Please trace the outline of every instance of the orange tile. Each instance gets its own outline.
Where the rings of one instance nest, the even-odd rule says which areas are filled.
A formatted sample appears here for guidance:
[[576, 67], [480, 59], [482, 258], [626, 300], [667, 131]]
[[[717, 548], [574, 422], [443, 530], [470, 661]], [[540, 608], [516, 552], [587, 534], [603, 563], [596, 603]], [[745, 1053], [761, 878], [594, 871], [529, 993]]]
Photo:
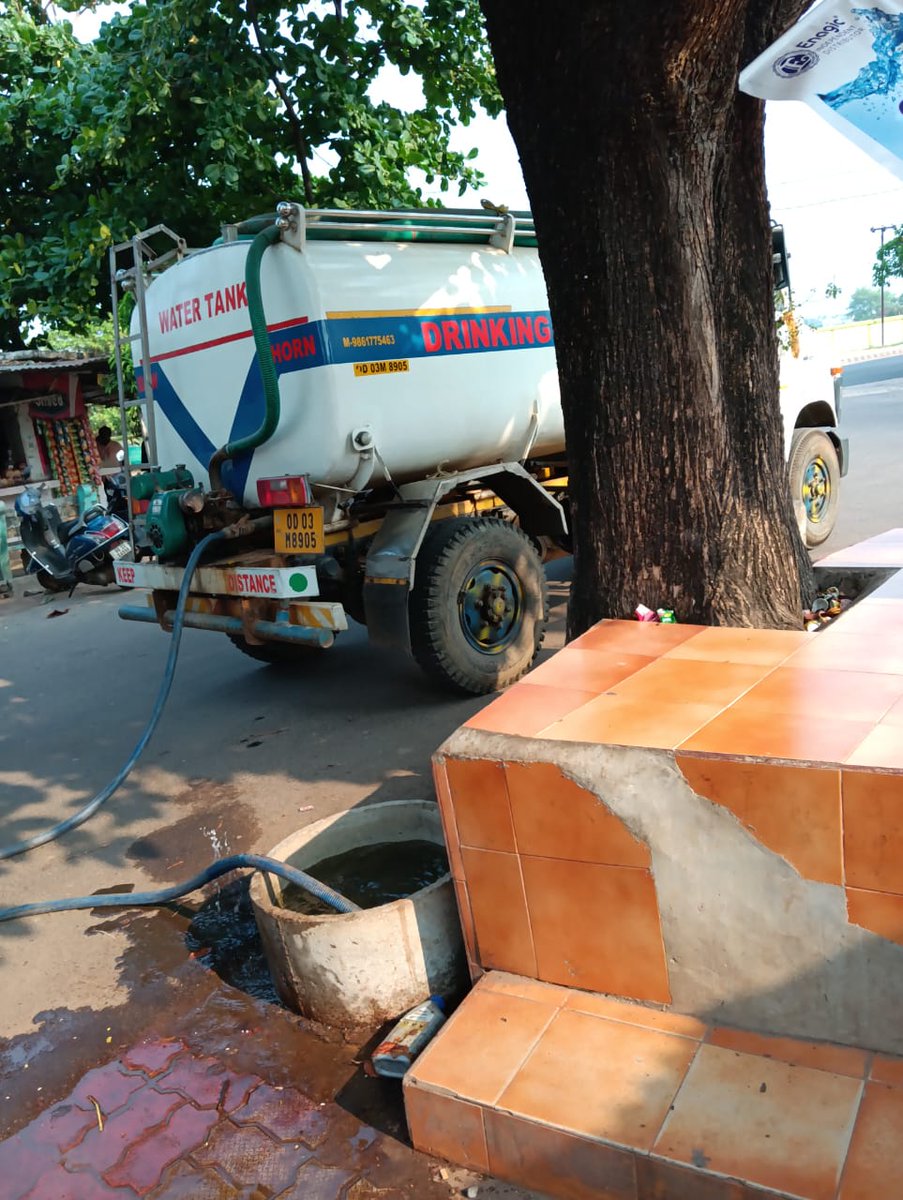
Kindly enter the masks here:
[[866, 929], [889, 941], [903, 944], [903, 896], [847, 887], [846, 892], [848, 922]]
[[771, 714], [806, 714], [811, 720], [840, 715], [847, 720], [877, 722], [903, 694], [903, 675], [885, 675], [876, 672], [807, 668], [792, 663], [773, 670], [765, 679], [750, 690], [743, 703]]
[[685, 752], [713, 754], [818, 763], [841, 764], [872, 728], [870, 723], [827, 718], [812, 720], [804, 713], [795, 715], [785, 714], [778, 719], [746, 703], [745, 699], [741, 699], [683, 742], [679, 748]]
[[524, 999], [530, 999], [554, 1008], [562, 1007], [567, 1001], [570, 994], [569, 989], [505, 972], [492, 970], [482, 978], [481, 989], [499, 994], [512, 995]]
[[410, 1138], [415, 1150], [485, 1173], [489, 1168], [482, 1109], [474, 1105], [406, 1083], [404, 1087], [405, 1110]]
[[635, 868], [609, 866], [525, 856], [521, 858], [536, 956], [538, 978], [568, 986], [667, 1004], [671, 997], [654, 882], [649, 872]]
[[636, 1160], [637, 1184], [637, 1200], [777, 1200], [774, 1193], [750, 1188], [739, 1181], [704, 1175], [700, 1169], [680, 1167], [651, 1157], [647, 1158], [638, 1156]]
[[442, 1090], [476, 1103], [493, 1104], [511, 1080], [556, 1012], [552, 1007], [529, 1000], [493, 993], [477, 987], [467, 998], [416, 1061], [406, 1077], [406, 1083]]
[[446, 767], [453, 804], [460, 845], [500, 851], [514, 851], [515, 843], [503, 764], [496, 761], [446, 758]]
[[807, 667], [893, 674], [903, 674], [903, 637], [897, 634], [888, 635], [879, 629], [869, 633], [857, 633], [840, 636], [830, 628], [822, 633], [817, 634], [788, 660], [788, 664]]
[[721, 706], [687, 703], [655, 706], [648, 701], [605, 694], [599, 697], [564, 718], [549, 725], [541, 731], [541, 736], [554, 740], [672, 749], [688, 739], [721, 712]]
[[793, 1067], [773, 1060], [702, 1045], [654, 1146], [655, 1154], [810, 1200], [833, 1200], [846, 1153], [849, 1135], [863, 1084], [858, 1080], [801, 1066]]
[[595, 697], [596, 692], [572, 689], [532, 686], [517, 684], [467, 721], [465, 727], [527, 737], [535, 736], [550, 722], [568, 714]]
[[705, 628], [695, 636], [667, 652], [665, 657], [769, 666], [776, 666], [805, 644], [809, 636], [804, 632], [724, 627]]
[[491, 967], [530, 977], [536, 977], [536, 962], [519, 861], [516, 855], [472, 849], [462, 849], [462, 855], [474, 926], [477, 962], [485, 968]]
[[469, 959], [475, 960], [477, 952], [475, 931], [467, 885], [461, 881], [453, 879], [456, 900], [466, 953]]
[[892, 723], [885, 724], [881, 722], [870, 732], [864, 738], [848, 756], [845, 761], [850, 766], [874, 767], [880, 769], [903, 770], [903, 734], [899, 725]]
[[434, 754], [432, 762], [433, 774], [444, 838], [448, 855], [450, 871], [454, 880], [463, 880], [463, 864], [460, 854], [460, 848], [444, 758]]
[[634, 1157], [631, 1153], [530, 1122], [493, 1110], [486, 1110], [486, 1131], [491, 1175], [567, 1200], [636, 1200]]
[[850, 1146], [838, 1200], [888, 1200], [900, 1194], [903, 1177], [903, 1091], [882, 1084], [870, 1083], [866, 1087]]
[[804, 1042], [793, 1039], [753, 1033], [725, 1027], [714, 1027], [706, 1040], [711, 1044], [729, 1050], [776, 1060], [791, 1066], [802, 1066], [860, 1079], [865, 1078], [869, 1061], [869, 1053], [855, 1048], [827, 1043]]
[[598, 694], [655, 661], [650, 657], [605, 649], [593, 650], [567, 646], [529, 673], [521, 682], [532, 685], [541, 685], [589, 691]]
[[903, 775], [886, 775], [875, 772], [844, 770], [842, 774], [843, 828], [845, 879], [848, 887], [903, 894]]
[[622, 698], [648, 704], [652, 708], [687, 704], [716, 706], [722, 708], [739, 698], [774, 669], [770, 666], [703, 661], [687, 659], [663, 658], [614, 686], [611, 691]]
[[872, 1063], [869, 1078], [875, 1081], [903, 1089], [903, 1057], [876, 1054]]
[[569, 989], [565, 1007], [589, 1014], [642, 1027], [700, 1040], [705, 1036], [708, 1026], [697, 1018], [667, 1010], [655, 1009], [639, 1004], [622, 1001], [608, 996]]
[[508, 762], [505, 769], [518, 849], [518, 853], [617, 865], [651, 867], [651, 855], [648, 847], [631, 833], [620, 817], [610, 811], [598, 797], [567, 777], [553, 764], [535, 762], [523, 764]]
[[731, 811], [762, 845], [782, 856], [806, 879], [838, 885], [843, 884], [842, 861], [840, 771], [699, 757], [677, 754], [676, 761], [693, 792]]
[[618, 620], [604, 620], [570, 643], [572, 647], [583, 649], [615, 649], [628, 653], [644, 655], [655, 658], [692, 638], [706, 627], [693, 625], [663, 625], [659, 623]]
[[698, 1046], [695, 1041], [562, 1009], [538, 1042], [537, 1046], [500, 1097], [497, 1107], [580, 1134], [648, 1152]]

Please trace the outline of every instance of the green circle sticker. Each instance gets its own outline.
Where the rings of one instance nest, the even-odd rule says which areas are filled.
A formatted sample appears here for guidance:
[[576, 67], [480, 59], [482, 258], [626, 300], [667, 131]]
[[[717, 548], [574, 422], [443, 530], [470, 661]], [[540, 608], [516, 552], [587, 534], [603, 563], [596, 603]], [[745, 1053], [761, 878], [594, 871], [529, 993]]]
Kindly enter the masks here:
[[290, 576], [289, 583], [290, 588], [295, 592], [302, 593], [306, 591], [308, 587], [308, 579], [305, 573], [297, 572]]

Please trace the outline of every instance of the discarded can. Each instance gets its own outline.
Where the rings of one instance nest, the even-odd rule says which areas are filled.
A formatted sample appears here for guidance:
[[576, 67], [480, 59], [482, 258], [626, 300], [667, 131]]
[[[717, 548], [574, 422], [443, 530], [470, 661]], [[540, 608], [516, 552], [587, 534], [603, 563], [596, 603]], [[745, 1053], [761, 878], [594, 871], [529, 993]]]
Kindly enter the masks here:
[[673, 610], [660, 608], [657, 611], [658, 618], [662, 624], [676, 624], [676, 618]]
[[415, 1058], [425, 1047], [445, 1021], [445, 1004], [442, 996], [433, 996], [405, 1014], [375, 1050], [372, 1056], [373, 1068], [378, 1075], [391, 1078], [402, 1078]]
[[634, 615], [637, 620], [643, 622], [657, 622], [659, 618], [658, 614], [653, 610], [640, 603], [635, 610]]

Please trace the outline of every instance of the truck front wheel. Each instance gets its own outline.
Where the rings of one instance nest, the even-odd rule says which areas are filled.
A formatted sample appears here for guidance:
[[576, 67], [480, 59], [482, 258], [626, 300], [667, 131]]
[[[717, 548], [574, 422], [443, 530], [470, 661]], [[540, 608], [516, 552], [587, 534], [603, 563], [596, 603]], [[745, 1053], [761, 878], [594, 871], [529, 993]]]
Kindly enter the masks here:
[[801, 524], [806, 546], [811, 548], [821, 545], [830, 537], [837, 520], [839, 500], [840, 468], [836, 450], [830, 438], [820, 429], [797, 429], [793, 435], [788, 467], [790, 485], [795, 511], [802, 505]]
[[430, 529], [417, 558], [415, 583], [410, 600], [410, 628], [414, 657], [427, 674], [446, 685], [465, 693], [484, 694], [500, 690], [514, 682], [530, 668], [541, 644], [548, 617], [547, 585], [541, 562], [533, 543], [516, 527], [502, 520], [465, 518], [441, 522]]

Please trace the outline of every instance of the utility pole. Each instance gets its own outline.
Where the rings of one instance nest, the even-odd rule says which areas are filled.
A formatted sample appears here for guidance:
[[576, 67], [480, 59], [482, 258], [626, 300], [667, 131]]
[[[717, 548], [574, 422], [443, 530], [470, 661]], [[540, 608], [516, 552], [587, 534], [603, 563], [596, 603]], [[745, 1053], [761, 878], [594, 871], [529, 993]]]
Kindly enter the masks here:
[[[885, 343], [885, 282], [882, 274], [882, 280], [880, 286], [880, 310], [881, 332], [881, 346], [884, 347]], [[880, 240], [881, 251], [883, 251], [885, 240], [885, 234], [888, 229], [895, 228], [891, 225], [884, 225], [877, 227], [871, 227], [871, 233], [880, 233]]]

